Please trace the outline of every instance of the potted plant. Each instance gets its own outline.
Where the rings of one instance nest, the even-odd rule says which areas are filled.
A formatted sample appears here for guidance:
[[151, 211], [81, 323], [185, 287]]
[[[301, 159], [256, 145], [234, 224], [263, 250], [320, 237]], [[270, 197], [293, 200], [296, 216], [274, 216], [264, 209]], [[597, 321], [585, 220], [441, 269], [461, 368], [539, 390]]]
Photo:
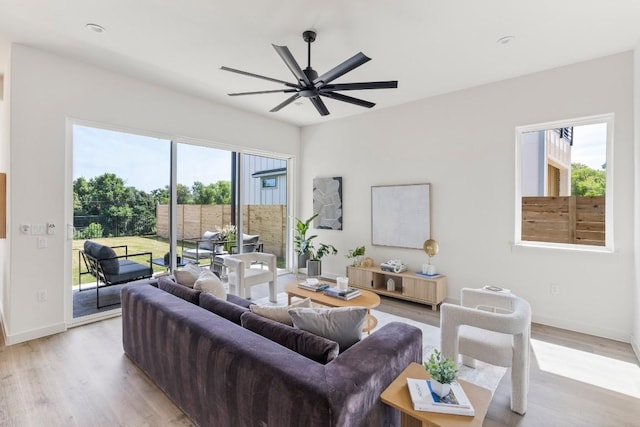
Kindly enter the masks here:
[[338, 252], [336, 248], [332, 245], [321, 243], [317, 251], [315, 249], [314, 245], [312, 244], [309, 245], [309, 258], [306, 263], [308, 277], [317, 277], [321, 275], [321, 259], [325, 256], [330, 254], [334, 255]]
[[305, 221], [296, 218], [296, 226], [294, 240], [295, 249], [298, 256], [298, 268], [305, 266], [307, 261], [310, 257], [310, 253], [313, 247], [312, 244], [312, 240], [318, 236], [316, 235], [312, 235], [307, 237], [307, 233], [313, 220], [318, 216], [318, 212]]
[[449, 357], [444, 358], [440, 351], [435, 348], [433, 352], [430, 356], [429, 360], [424, 362], [424, 369], [430, 373], [431, 377], [431, 383], [432, 391], [441, 397], [447, 396], [451, 389], [451, 383], [456, 379], [458, 371], [456, 363]]
[[353, 258], [352, 266], [356, 267], [360, 265], [362, 260], [362, 258], [365, 254], [366, 249], [364, 245], [359, 247], [354, 248], [356, 249], [350, 249], [346, 255], [344, 256], [349, 259]]

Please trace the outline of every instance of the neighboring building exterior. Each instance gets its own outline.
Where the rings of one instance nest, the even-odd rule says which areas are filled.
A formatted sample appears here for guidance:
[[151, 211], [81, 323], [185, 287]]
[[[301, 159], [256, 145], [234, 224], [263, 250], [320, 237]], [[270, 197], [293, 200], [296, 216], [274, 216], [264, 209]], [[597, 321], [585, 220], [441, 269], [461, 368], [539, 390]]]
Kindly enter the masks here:
[[571, 196], [571, 148], [573, 141], [573, 128], [560, 128], [549, 130], [528, 132], [522, 136], [522, 197], [546, 196]]
[[244, 200], [247, 205], [287, 205], [287, 162], [286, 160], [250, 155], [244, 156], [244, 173], [243, 180]]

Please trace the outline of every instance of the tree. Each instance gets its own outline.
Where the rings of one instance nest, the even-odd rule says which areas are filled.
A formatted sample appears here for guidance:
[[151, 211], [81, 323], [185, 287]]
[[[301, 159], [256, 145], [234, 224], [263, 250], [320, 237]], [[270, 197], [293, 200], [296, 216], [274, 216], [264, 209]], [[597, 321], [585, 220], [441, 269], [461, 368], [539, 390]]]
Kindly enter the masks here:
[[191, 190], [190, 188], [182, 184], [177, 184], [177, 204], [193, 204], [193, 199], [192, 195]]
[[601, 196], [605, 195], [606, 181], [606, 172], [603, 170], [596, 170], [591, 168], [586, 165], [579, 163], [572, 163], [571, 178], [571, 194], [574, 196]]
[[124, 181], [113, 173], [106, 173], [88, 180], [80, 176], [74, 183], [74, 217], [85, 216], [97, 217], [99, 219], [91, 218], [91, 222], [98, 222], [104, 229], [104, 236], [127, 234], [139, 235], [152, 233], [155, 229], [155, 200], [153, 196], [145, 192], [132, 187], [126, 187]]

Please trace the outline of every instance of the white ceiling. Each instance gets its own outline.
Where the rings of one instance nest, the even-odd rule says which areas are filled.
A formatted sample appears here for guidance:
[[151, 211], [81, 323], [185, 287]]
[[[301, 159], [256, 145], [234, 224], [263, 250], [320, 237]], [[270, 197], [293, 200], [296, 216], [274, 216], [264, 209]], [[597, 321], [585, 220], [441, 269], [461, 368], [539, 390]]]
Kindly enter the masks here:
[[[301, 35], [305, 29], [314, 29], [319, 34], [312, 48], [312, 66], [321, 74], [360, 51], [371, 57], [371, 61], [335, 81], [339, 83], [362, 81], [399, 80], [399, 89], [356, 91], [347, 94], [377, 103], [375, 110], [435, 95], [633, 49], [640, 40], [640, 0], [295, 0], [0, 0], [0, 39], [44, 49], [218, 102], [298, 125], [307, 125], [365, 112], [365, 108], [328, 99], [324, 101], [332, 115], [321, 118], [307, 99], [301, 99], [300, 105], [291, 104], [275, 114], [268, 111], [287, 98], [287, 93], [229, 97], [227, 93], [281, 88], [278, 84], [219, 70], [222, 65], [293, 82], [294, 78], [270, 44], [287, 45], [303, 69], [306, 65], [306, 46]], [[87, 29], [86, 23], [96, 23], [107, 29], [100, 35]], [[501, 36], [516, 36], [510, 44], [502, 45], [496, 42]]]

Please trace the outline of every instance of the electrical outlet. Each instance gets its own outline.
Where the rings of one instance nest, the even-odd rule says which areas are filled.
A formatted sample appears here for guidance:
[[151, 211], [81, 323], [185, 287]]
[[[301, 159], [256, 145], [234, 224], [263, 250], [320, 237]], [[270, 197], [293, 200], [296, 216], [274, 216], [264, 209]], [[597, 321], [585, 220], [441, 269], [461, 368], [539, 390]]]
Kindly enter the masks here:
[[21, 224], [20, 226], [20, 230], [22, 234], [31, 234], [31, 225], [29, 224]]
[[558, 295], [560, 292], [560, 286], [557, 284], [550, 284], [550, 294], [554, 295]]
[[41, 303], [47, 301], [47, 291], [45, 290], [38, 290], [37, 293], [37, 301]]

